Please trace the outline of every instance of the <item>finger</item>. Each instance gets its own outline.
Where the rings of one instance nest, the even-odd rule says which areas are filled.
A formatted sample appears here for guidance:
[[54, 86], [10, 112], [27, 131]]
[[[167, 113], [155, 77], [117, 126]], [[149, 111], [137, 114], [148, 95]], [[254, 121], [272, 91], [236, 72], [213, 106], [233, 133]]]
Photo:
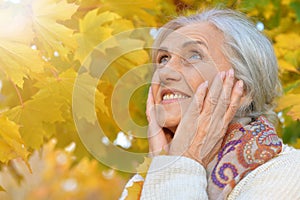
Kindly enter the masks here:
[[146, 114], [148, 122], [150, 123], [151, 119], [153, 118], [154, 110], [154, 101], [152, 91], [151, 85], [149, 89], [148, 96], [146, 106]]
[[155, 115], [154, 102], [153, 97], [152, 90], [151, 86], [150, 86], [148, 94], [146, 109], [146, 114], [149, 126], [150, 128], [151, 126], [151, 131], [149, 128], [148, 131], [148, 138], [153, 136], [157, 135], [161, 128], [155, 123]]
[[214, 79], [206, 97], [204, 103], [202, 112], [203, 112], [207, 115], [211, 115], [215, 108], [218, 102], [223, 86], [223, 81], [225, 76], [225, 72], [223, 71], [221, 72], [219, 72]]
[[[217, 105], [213, 113], [212, 118], [213, 119], [209, 125], [210, 128], [209, 131], [210, 134], [206, 134], [202, 139], [202, 143], [204, 143], [206, 147], [199, 154], [199, 158], [205, 163], [210, 162], [213, 157], [218, 151], [220, 147], [222, 142], [229, 123], [233, 117], [236, 111], [229, 112], [227, 113], [228, 107], [235, 105], [237, 105], [236, 108], [238, 108], [242, 92], [240, 92], [237, 83], [233, 89], [234, 79], [234, 74], [233, 70], [229, 70], [224, 81], [224, 85], [221, 92]], [[213, 134], [217, 132], [219, 134]], [[232, 97], [232, 102], [231, 100]]]
[[208, 81], [206, 81], [203, 83], [198, 87], [196, 92], [194, 96], [194, 100], [193, 100], [195, 105], [197, 109], [198, 111], [199, 109], [199, 113], [202, 111], [203, 105], [207, 90], [208, 86]]
[[[210, 130], [209, 132], [214, 133], [219, 133], [217, 134], [207, 134], [207, 137], [204, 139], [209, 143], [214, 141], [219, 141], [224, 137], [227, 127], [228, 123], [224, 121], [224, 116], [230, 103], [231, 95], [234, 82], [234, 73], [233, 69], [230, 69], [226, 74], [226, 78], [225, 78], [221, 93], [218, 100], [216, 107], [211, 116], [211, 120], [209, 124]], [[207, 152], [202, 152], [206, 155]], [[213, 144], [209, 145], [213, 147]], [[207, 149], [211, 150], [212, 149], [206, 148]]]
[[172, 155], [179, 155], [183, 154], [189, 150], [189, 152], [193, 152], [198, 148], [198, 144], [200, 144], [203, 139], [204, 135], [202, 131], [202, 135], [196, 131], [198, 130], [199, 117], [208, 87], [208, 81], [205, 81], [198, 87], [191, 103], [188, 109], [180, 123], [177, 128], [176, 133], [172, 141], [169, 153]]
[[204, 101], [206, 94], [208, 86], [208, 81], [206, 81], [199, 85], [193, 97], [193, 99], [188, 108], [186, 113], [188, 113], [183, 117], [187, 117], [190, 118], [191, 114], [193, 114], [195, 111], [197, 115], [198, 116], [202, 110]]
[[231, 70], [227, 71], [226, 76], [222, 90], [220, 97], [214, 112], [213, 118], [216, 119], [215, 122], [218, 118], [221, 119], [222, 119], [225, 114], [228, 107], [230, 103], [231, 95], [232, 90], [234, 82], [234, 73], [233, 69], [229, 69]]
[[152, 107], [154, 103], [153, 98], [151, 86], [149, 88], [147, 100], [146, 107], [146, 115], [148, 116], [150, 113], [150, 107]]
[[218, 138], [223, 138], [224, 133], [225, 135], [226, 128], [228, 124], [227, 123], [224, 119], [224, 114], [225, 116], [227, 110], [230, 103], [232, 90], [234, 83], [234, 73], [233, 69], [229, 69], [231, 70], [227, 71], [226, 76], [221, 94], [217, 105], [213, 113], [212, 118], [213, 119], [211, 123], [215, 130], [217, 130], [222, 134], [216, 134], [210, 135], [210, 140], [218, 140]]
[[169, 152], [169, 144], [164, 134], [159, 134], [158, 136], [152, 137], [148, 139], [149, 143], [149, 153], [152, 155], [159, 155], [162, 150]]
[[244, 89], [244, 85], [242, 80], [240, 80], [235, 83], [231, 96], [231, 100], [230, 104], [227, 109], [226, 113], [224, 117], [224, 122], [226, 126], [228, 125], [231, 120], [232, 120], [236, 113], [239, 108], [241, 99], [243, 94]]
[[[173, 144], [177, 142], [178, 142], [179, 145], [182, 141], [187, 140], [191, 140], [194, 136], [197, 130], [196, 127], [196, 122], [198, 121], [198, 117], [202, 108], [203, 102], [204, 101], [208, 86], [208, 81], [206, 81], [201, 84], [198, 87], [191, 103], [190, 103], [189, 107], [186, 112], [179, 124], [177, 128], [176, 133], [173, 139]], [[191, 124], [189, 123], [193, 122], [195, 128], [192, 128]], [[190, 133], [186, 134], [186, 132], [188, 129]]]

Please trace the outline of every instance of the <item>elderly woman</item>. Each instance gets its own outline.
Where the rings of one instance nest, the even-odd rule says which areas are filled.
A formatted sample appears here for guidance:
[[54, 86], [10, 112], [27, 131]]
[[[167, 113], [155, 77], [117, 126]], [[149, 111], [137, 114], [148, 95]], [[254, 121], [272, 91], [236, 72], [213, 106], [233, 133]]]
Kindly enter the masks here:
[[[253, 24], [243, 15], [235, 11], [227, 10], [212, 9], [189, 17], [180, 17], [169, 22], [163, 27], [155, 41], [153, 51], [153, 61], [156, 66], [151, 87], [149, 92], [147, 106], [147, 115], [149, 123], [148, 135], [150, 154], [153, 158], [141, 191], [141, 199], [300, 199], [300, 152], [283, 144], [277, 135], [273, 124], [276, 124], [275, 101], [279, 95], [281, 87], [278, 78], [278, 67], [272, 46], [269, 40], [257, 30]], [[128, 185], [137, 180], [143, 179], [137, 174]], [[127, 196], [124, 190], [123, 197]], [[161, 155], [162, 150], [166, 155]]]

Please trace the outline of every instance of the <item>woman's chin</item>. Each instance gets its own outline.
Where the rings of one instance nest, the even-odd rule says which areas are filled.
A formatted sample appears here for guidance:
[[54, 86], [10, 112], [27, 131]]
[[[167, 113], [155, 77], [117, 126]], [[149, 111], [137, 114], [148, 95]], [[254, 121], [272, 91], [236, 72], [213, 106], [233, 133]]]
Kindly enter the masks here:
[[167, 127], [165, 128], [177, 127], [181, 119], [181, 110], [176, 107], [175, 107], [171, 109], [167, 109], [163, 106], [161, 105], [157, 105], [156, 108], [156, 118], [158, 123], [160, 127]]
[[179, 118], [167, 119], [164, 121], [159, 121], [159, 124], [160, 126], [168, 129], [174, 133], [175, 133], [177, 127], [180, 121], [180, 118], [178, 117]]

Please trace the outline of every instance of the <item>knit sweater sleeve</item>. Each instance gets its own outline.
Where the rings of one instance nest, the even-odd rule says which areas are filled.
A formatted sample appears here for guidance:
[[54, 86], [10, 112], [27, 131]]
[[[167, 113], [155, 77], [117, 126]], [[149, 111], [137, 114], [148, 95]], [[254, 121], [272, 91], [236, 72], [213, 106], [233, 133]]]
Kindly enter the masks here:
[[249, 200], [264, 199], [268, 200], [275, 199], [300, 199], [300, 175], [299, 171], [300, 167], [300, 151], [298, 150], [282, 154], [259, 167], [246, 176], [234, 189], [229, 196], [227, 200]]
[[141, 200], [151, 200], [149, 199], [157, 200], [161, 199], [165, 200], [174, 199], [199, 199], [203, 200], [208, 199], [206, 189], [207, 185], [206, 172], [204, 167], [197, 162], [193, 160], [186, 157], [172, 156], [158, 156], [154, 157], [147, 174], [144, 184], [141, 196]]

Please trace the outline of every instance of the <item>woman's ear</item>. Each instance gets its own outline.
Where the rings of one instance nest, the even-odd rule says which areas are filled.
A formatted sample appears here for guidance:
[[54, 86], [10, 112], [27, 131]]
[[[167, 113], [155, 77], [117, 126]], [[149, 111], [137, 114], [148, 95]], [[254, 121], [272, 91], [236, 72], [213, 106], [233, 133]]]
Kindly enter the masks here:
[[244, 93], [240, 101], [240, 103], [239, 108], [243, 108], [243, 110], [246, 110], [253, 111], [254, 107], [254, 103], [252, 98], [246, 95], [246, 93]]

